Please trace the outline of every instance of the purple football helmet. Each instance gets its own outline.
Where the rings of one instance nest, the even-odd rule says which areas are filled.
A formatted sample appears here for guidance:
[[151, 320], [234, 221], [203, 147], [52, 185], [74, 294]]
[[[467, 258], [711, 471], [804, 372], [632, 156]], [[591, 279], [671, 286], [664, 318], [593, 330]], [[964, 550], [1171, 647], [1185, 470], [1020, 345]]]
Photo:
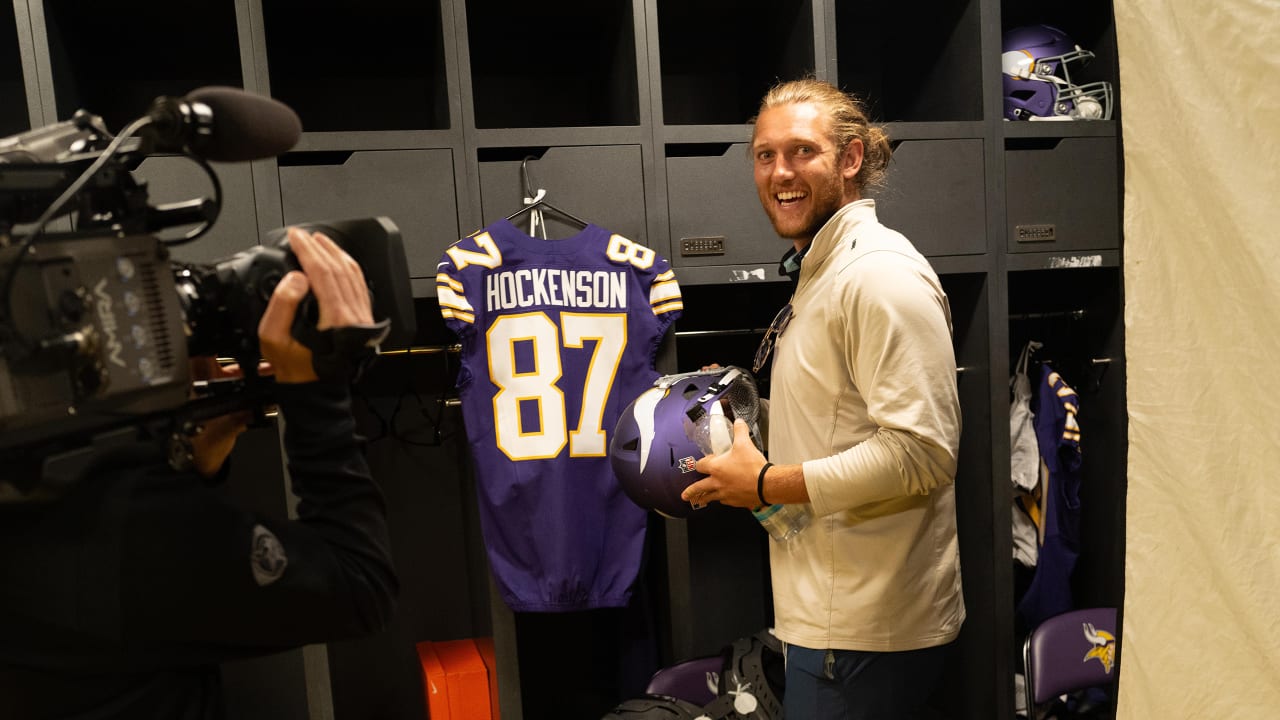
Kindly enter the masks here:
[[739, 417], [750, 425], [753, 439], [759, 447], [757, 422], [759, 403], [755, 382], [746, 370], [732, 366], [715, 370], [662, 376], [623, 411], [610, 442], [610, 458], [614, 472], [627, 496], [639, 506], [672, 518], [686, 518], [694, 508], [679, 497], [685, 488], [706, 476], [693, 469], [697, 460], [712, 451], [723, 452], [732, 441], [732, 421]]
[[1059, 29], [1046, 25], [1034, 25], [1007, 30], [1003, 36], [1002, 69], [1003, 76], [1004, 116], [1011, 120], [1045, 120], [1110, 119], [1112, 107], [1112, 91], [1110, 83], [1102, 81], [1078, 85], [1071, 80], [1070, 63], [1082, 65], [1094, 57], [1093, 53], [1081, 48]]

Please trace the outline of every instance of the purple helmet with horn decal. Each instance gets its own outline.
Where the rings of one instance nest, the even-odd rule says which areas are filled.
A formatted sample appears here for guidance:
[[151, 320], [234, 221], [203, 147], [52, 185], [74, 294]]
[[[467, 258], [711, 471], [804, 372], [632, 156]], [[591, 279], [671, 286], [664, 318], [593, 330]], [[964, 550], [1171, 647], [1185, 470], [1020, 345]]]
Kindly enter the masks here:
[[1004, 115], [1009, 120], [1044, 120], [1109, 119], [1112, 111], [1112, 89], [1110, 83], [1101, 81], [1078, 85], [1071, 79], [1071, 66], [1081, 67], [1095, 55], [1081, 48], [1063, 31], [1048, 25], [1033, 25], [1010, 29], [1003, 34], [1002, 59]]
[[741, 417], [751, 428], [753, 438], [759, 446], [757, 422], [759, 402], [755, 381], [746, 370], [731, 366], [714, 370], [662, 376], [624, 410], [611, 439], [609, 451], [612, 466], [622, 488], [629, 498], [639, 506], [673, 518], [687, 517], [693, 508], [679, 497], [685, 488], [706, 476], [693, 469], [697, 459], [707, 454], [725, 452], [732, 443], [732, 421]]

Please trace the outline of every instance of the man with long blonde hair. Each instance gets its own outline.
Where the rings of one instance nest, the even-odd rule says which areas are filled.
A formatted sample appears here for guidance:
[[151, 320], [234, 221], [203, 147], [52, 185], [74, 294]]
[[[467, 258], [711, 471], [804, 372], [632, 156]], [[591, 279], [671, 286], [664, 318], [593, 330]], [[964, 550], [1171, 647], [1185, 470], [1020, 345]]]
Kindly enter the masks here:
[[961, 425], [948, 301], [935, 272], [906, 238], [881, 224], [866, 190], [882, 181], [892, 151], [886, 134], [870, 123], [860, 103], [827, 82], [807, 79], [778, 84], [762, 99], [751, 142], [755, 181], [761, 202], [779, 236], [792, 240], [791, 264], [799, 266], [795, 292], [763, 339], [755, 370], [759, 372], [773, 350], [767, 461], [752, 443], [744, 423], [739, 422], [731, 451], [699, 460], [697, 470], [710, 475], [684, 491], [687, 500], [753, 507], [777, 503], [809, 504], [815, 519], [792, 540], [770, 542], [776, 635], [787, 644], [785, 704], [788, 718], [918, 718], [941, 676], [947, 645], [956, 639], [964, 618], [953, 486]]

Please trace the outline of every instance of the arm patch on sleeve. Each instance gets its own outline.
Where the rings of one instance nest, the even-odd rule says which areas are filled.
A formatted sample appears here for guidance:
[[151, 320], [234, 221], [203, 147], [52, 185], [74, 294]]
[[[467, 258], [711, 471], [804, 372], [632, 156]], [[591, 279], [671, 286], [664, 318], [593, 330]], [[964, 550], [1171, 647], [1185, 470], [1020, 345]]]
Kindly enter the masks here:
[[278, 580], [283, 574], [288, 564], [288, 560], [282, 544], [272, 532], [260, 524], [254, 525], [250, 561], [251, 570], [254, 578], [259, 586], [266, 586]]

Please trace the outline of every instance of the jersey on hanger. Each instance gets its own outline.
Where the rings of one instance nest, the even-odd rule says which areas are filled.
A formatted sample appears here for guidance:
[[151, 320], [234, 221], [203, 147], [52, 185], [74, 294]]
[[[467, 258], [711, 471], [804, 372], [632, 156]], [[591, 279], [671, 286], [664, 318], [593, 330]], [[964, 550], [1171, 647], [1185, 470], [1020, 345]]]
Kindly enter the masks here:
[[1012, 514], [1013, 557], [1025, 567], [1034, 568], [1037, 563], [1039, 546], [1042, 540], [1039, 530], [1042, 526], [1039, 502], [1041, 484], [1039, 480], [1041, 463], [1031, 407], [1031, 383], [1028, 371], [1031, 355], [1044, 344], [1031, 340], [1024, 345], [1010, 382], [1012, 396], [1010, 416], [1011, 476], [1014, 496]]
[[647, 514], [625, 496], [613, 474], [608, 457], [608, 439], [622, 410], [658, 377], [654, 364], [661, 338], [683, 309], [680, 289], [668, 262], [646, 247], [592, 224], [573, 237], [560, 240], [533, 239], [504, 219], [448, 247], [438, 266], [437, 296], [445, 322], [462, 340], [462, 362], [458, 383], [468, 440], [475, 463], [482, 528], [492, 569], [505, 601], [515, 611], [565, 611], [625, 605], [640, 565]]
[[1075, 609], [1071, 587], [1071, 577], [1079, 553], [1079, 530], [1081, 470], [1081, 430], [1077, 420], [1079, 405], [1079, 395], [1047, 363], [1042, 365], [1034, 424], [1042, 463], [1043, 537], [1037, 566], [1031, 584], [1016, 608], [1029, 629], [1050, 617]]

